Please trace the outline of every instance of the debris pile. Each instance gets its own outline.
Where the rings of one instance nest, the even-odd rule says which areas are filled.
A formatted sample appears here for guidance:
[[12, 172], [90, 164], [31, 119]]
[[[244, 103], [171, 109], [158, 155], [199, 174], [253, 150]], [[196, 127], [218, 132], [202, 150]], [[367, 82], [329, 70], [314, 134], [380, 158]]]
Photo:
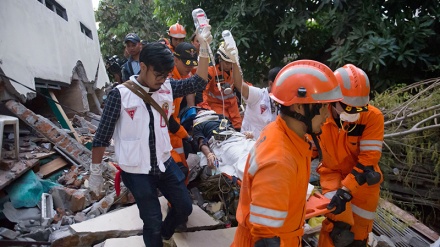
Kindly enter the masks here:
[[440, 77], [415, 83], [410, 85], [392, 89], [376, 96], [371, 103], [381, 109], [385, 118], [385, 131], [383, 152], [380, 165], [384, 174], [385, 181], [382, 186], [383, 190], [381, 197], [389, 200], [418, 216], [428, 227], [440, 232], [440, 146], [439, 142], [440, 130]]

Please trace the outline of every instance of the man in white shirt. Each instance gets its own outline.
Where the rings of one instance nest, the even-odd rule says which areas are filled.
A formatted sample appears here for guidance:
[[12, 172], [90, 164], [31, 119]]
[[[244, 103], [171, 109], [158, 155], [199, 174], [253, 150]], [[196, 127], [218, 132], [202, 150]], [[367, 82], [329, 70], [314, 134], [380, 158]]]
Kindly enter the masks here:
[[269, 96], [270, 91], [272, 84], [281, 68], [279, 67], [272, 68], [269, 72], [268, 77], [268, 88], [258, 88], [247, 84], [243, 82], [242, 73], [238, 63], [238, 51], [235, 46], [225, 43], [225, 49], [226, 56], [228, 56], [233, 64], [233, 82], [235, 87], [241, 94], [246, 104], [243, 121], [242, 120], [241, 132], [248, 134], [246, 135], [252, 134], [255, 140], [259, 137], [261, 131], [266, 125], [275, 120], [276, 116], [278, 115], [278, 111], [273, 100]]
[[243, 85], [236, 85], [236, 87], [241, 93], [246, 105], [241, 131], [243, 133], [247, 132], [251, 132], [256, 140], [258, 138], [261, 131], [266, 125], [275, 120], [276, 116], [278, 115], [278, 111], [273, 100], [269, 96], [270, 91], [272, 84], [281, 68], [279, 67], [275, 67], [270, 70], [268, 74], [268, 87], [264, 88], [260, 88], [251, 86], [245, 83], [240, 83]]

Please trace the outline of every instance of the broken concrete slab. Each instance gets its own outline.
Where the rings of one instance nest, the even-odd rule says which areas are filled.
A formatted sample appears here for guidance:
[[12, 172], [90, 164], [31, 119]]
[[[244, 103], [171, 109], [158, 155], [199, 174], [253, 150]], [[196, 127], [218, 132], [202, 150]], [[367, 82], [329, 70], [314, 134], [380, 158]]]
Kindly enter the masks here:
[[232, 228], [220, 229], [215, 230], [205, 231], [190, 232], [178, 233], [174, 234], [173, 238], [175, 243], [177, 247], [202, 247], [206, 246], [213, 247], [229, 247], [234, 239], [236, 228]]
[[132, 205], [132, 206], [119, 210], [108, 212], [108, 213], [80, 223], [71, 225], [67, 230], [58, 231], [51, 235], [50, 239], [52, 243], [52, 246], [89, 246], [103, 241], [110, 238], [127, 237], [140, 234], [142, 231], [143, 222], [139, 217], [139, 212], [136, 205]]
[[[203, 247], [207, 246], [212, 247], [229, 247], [233, 240], [235, 234], [236, 228], [225, 228], [227, 229], [208, 230], [193, 232], [175, 233], [172, 238], [172, 243], [169, 243], [171, 247]], [[108, 239], [101, 243], [93, 246], [94, 247], [117, 247], [121, 246], [140, 247], [145, 247], [142, 236], [132, 236], [127, 238], [118, 238]]]
[[[214, 229], [218, 228], [221, 224], [220, 222], [215, 220], [198, 206], [197, 205], [193, 205], [193, 210], [187, 221], [186, 225], [188, 231], [191, 231], [203, 229]], [[164, 197], [160, 197], [159, 199], [161, 204], [161, 207], [163, 218], [164, 219], [166, 215], [168, 210], [168, 206], [167, 201]]]
[[[142, 234], [143, 223], [139, 216], [139, 211], [136, 204], [125, 208], [109, 212], [92, 219], [76, 224], [70, 225], [68, 230], [52, 234], [50, 238], [53, 246], [88, 246], [99, 243], [107, 239], [113, 238], [128, 237]], [[216, 221], [210, 216], [196, 205], [193, 205], [193, 211], [188, 220], [187, 225], [188, 230], [209, 229], [214, 229], [221, 226], [220, 222]], [[160, 197], [159, 200], [160, 201], [163, 218], [166, 216], [168, 207], [167, 201], [164, 197]]]
[[3, 208], [4, 206], [3, 212], [7, 219], [12, 222], [19, 222], [25, 220], [33, 219], [36, 220], [40, 220], [41, 216], [41, 211], [37, 207], [27, 208], [22, 208], [18, 209], [14, 208], [14, 207], [11, 202], [6, 202], [3, 204]]
[[[122, 246], [139, 247], [145, 247], [145, 245], [143, 241], [143, 236], [130, 236], [132, 237], [124, 238], [118, 238], [108, 239], [103, 242], [93, 246], [94, 247], [118, 247]], [[173, 237], [169, 240], [164, 240], [163, 243], [163, 247], [176, 247]]]
[[143, 241], [143, 237], [141, 236], [130, 236], [132, 237], [122, 238], [116, 238], [108, 239], [101, 243], [95, 245], [92, 247], [118, 247], [122, 246], [139, 247], [145, 247], [145, 245]]

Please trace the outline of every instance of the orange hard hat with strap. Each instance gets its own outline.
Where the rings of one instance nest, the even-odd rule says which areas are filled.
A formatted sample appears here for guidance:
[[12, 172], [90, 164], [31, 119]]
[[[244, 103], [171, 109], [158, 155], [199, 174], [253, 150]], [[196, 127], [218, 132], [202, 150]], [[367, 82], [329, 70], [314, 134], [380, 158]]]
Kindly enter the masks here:
[[311, 60], [298, 60], [287, 65], [280, 70], [272, 86], [270, 96], [272, 99], [282, 105], [289, 106], [295, 104], [307, 104], [326, 103], [340, 101], [342, 97], [341, 91], [332, 70], [325, 65], [319, 62]]
[[186, 31], [184, 27], [180, 24], [178, 22], [170, 26], [168, 33], [170, 37], [177, 38], [185, 38], [186, 36]]
[[[318, 151], [320, 157], [322, 157], [320, 148], [316, 133], [313, 133], [312, 120], [315, 116], [320, 114], [319, 110], [322, 106], [321, 104], [326, 103], [337, 102], [342, 99], [342, 94], [338, 83], [332, 70], [325, 65], [317, 61], [309, 60], [299, 60], [288, 64], [280, 70], [272, 85], [270, 96], [273, 100], [284, 106], [280, 110], [283, 115], [286, 115], [302, 122], [307, 126], [306, 132], [311, 135]], [[304, 115], [290, 109], [288, 107], [294, 104], [312, 105], [310, 109], [309, 106], [304, 107]]]
[[337, 80], [340, 86], [343, 97], [342, 103], [349, 106], [354, 107], [363, 107], [367, 106], [369, 102], [370, 84], [368, 77], [365, 72], [361, 69], [351, 64], [347, 64], [342, 67], [337, 69], [334, 73]]

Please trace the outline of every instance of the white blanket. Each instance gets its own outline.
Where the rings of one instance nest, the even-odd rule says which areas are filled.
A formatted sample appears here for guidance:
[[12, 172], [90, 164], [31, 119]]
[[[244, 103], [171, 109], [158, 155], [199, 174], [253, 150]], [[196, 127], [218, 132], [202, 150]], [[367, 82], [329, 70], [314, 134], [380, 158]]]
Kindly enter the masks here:
[[[242, 180], [247, 158], [250, 150], [251, 150], [255, 143], [255, 140], [247, 139], [242, 133], [236, 132], [231, 137], [224, 141], [220, 141], [214, 140], [210, 147], [218, 159], [219, 161], [219, 169], [216, 174], [224, 172], [225, 173], [232, 176], [235, 176]], [[200, 166], [203, 167], [207, 165], [207, 160], [205, 156], [201, 154]]]

